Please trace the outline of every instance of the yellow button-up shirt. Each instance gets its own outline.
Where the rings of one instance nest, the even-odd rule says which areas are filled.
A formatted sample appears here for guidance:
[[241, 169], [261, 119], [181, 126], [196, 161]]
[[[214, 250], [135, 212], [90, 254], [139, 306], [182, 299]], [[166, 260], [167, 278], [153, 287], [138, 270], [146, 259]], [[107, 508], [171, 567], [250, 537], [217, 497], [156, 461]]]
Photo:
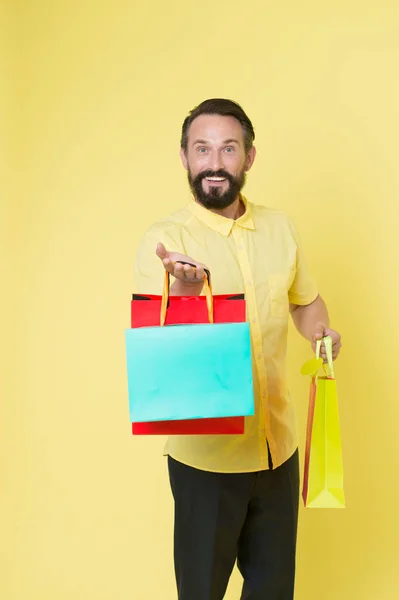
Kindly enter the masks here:
[[[253, 472], [269, 468], [267, 442], [270, 449], [274, 468], [282, 464], [295, 452], [297, 445], [295, 410], [287, 389], [285, 368], [289, 310], [289, 303], [306, 306], [316, 299], [318, 291], [308, 272], [293, 224], [283, 213], [250, 203], [242, 196], [246, 209], [244, 214], [235, 221], [212, 212], [193, 201], [184, 208], [151, 226], [140, 242], [135, 265], [136, 293], [162, 294], [164, 272], [162, 263], [155, 253], [157, 243], [162, 242], [168, 250], [185, 254], [207, 266], [211, 273], [214, 294], [234, 294], [245, 293], [248, 321], [250, 325], [254, 370], [255, 415], [245, 419], [245, 433], [240, 435], [169, 436], [164, 452], [181, 462], [203, 470], [218, 472]], [[179, 366], [176, 364], [176, 386], [179, 386]]]

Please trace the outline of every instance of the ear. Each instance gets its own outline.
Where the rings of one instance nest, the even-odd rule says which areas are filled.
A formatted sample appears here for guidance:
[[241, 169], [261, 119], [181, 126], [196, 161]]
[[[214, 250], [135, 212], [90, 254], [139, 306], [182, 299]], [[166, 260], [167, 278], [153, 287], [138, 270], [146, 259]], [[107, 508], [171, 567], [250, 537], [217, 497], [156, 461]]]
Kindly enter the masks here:
[[247, 155], [246, 162], [245, 170], [248, 171], [250, 170], [254, 162], [256, 155], [256, 149], [253, 145], [252, 147], [248, 153]]
[[188, 162], [186, 154], [183, 148], [181, 148], [180, 151], [180, 155], [183, 165], [186, 170], [188, 170]]

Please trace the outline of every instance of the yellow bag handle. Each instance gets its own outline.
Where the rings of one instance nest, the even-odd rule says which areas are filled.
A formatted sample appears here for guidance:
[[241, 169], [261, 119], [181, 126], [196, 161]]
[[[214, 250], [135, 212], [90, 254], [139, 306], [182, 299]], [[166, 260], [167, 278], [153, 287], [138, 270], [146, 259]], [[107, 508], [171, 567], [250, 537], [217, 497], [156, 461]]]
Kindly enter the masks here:
[[[209, 323], [214, 323], [213, 302], [213, 298], [210, 274], [209, 270], [204, 269], [205, 272], [204, 277], [204, 287], [205, 291], [208, 314]], [[160, 316], [160, 325], [164, 326], [166, 318], [166, 312], [168, 307], [170, 287], [170, 276], [169, 272], [165, 269], [165, 274], [164, 285], [162, 295], [161, 307]], [[176, 261], [182, 264], [187, 264], [191, 266], [196, 269], [195, 265], [191, 263], [180, 261]]]
[[[301, 371], [301, 375], [310, 375], [315, 378], [321, 366], [323, 366], [325, 373], [327, 377], [335, 378], [334, 372], [332, 352], [332, 340], [331, 336], [326, 336], [326, 337], [316, 342], [316, 357], [308, 361], [302, 366]], [[325, 344], [329, 371], [327, 370], [326, 366], [323, 361], [320, 357], [320, 352], [323, 339]]]
[[[326, 350], [328, 364], [330, 371], [330, 376], [335, 379], [334, 371], [332, 351], [332, 340], [331, 336], [327, 336], [322, 339], [317, 340], [316, 347], [316, 359], [319, 359], [322, 341], [324, 341], [325, 346]], [[324, 364], [323, 366], [327, 376], [329, 375]]]

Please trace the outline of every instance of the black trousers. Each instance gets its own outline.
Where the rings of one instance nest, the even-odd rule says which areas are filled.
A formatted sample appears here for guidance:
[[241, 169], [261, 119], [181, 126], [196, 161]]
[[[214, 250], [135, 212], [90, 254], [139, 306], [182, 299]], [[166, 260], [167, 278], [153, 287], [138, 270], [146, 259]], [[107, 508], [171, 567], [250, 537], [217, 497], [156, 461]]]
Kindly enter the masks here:
[[244, 580], [241, 600], [293, 600], [294, 594], [295, 560], [299, 496], [299, 473], [298, 450], [290, 459], [278, 468], [254, 473], [227, 474], [206, 472], [187, 466], [168, 456], [169, 475], [175, 503], [174, 553], [178, 600], [223, 600], [229, 579], [236, 561]]

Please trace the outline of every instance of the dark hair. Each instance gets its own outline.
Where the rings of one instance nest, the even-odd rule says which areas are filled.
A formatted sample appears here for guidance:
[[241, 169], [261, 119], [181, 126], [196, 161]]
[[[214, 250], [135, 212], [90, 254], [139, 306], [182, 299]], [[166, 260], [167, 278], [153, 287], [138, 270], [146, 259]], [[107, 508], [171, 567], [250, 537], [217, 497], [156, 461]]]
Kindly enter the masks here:
[[252, 147], [255, 136], [254, 128], [250, 120], [240, 105], [233, 101], [226, 99], [216, 98], [206, 100], [190, 111], [189, 115], [185, 118], [182, 128], [181, 143], [181, 147], [186, 153], [188, 142], [188, 135], [190, 126], [194, 119], [203, 114], [213, 115], [230, 116], [239, 121], [243, 129], [244, 136], [245, 149], [247, 153]]

